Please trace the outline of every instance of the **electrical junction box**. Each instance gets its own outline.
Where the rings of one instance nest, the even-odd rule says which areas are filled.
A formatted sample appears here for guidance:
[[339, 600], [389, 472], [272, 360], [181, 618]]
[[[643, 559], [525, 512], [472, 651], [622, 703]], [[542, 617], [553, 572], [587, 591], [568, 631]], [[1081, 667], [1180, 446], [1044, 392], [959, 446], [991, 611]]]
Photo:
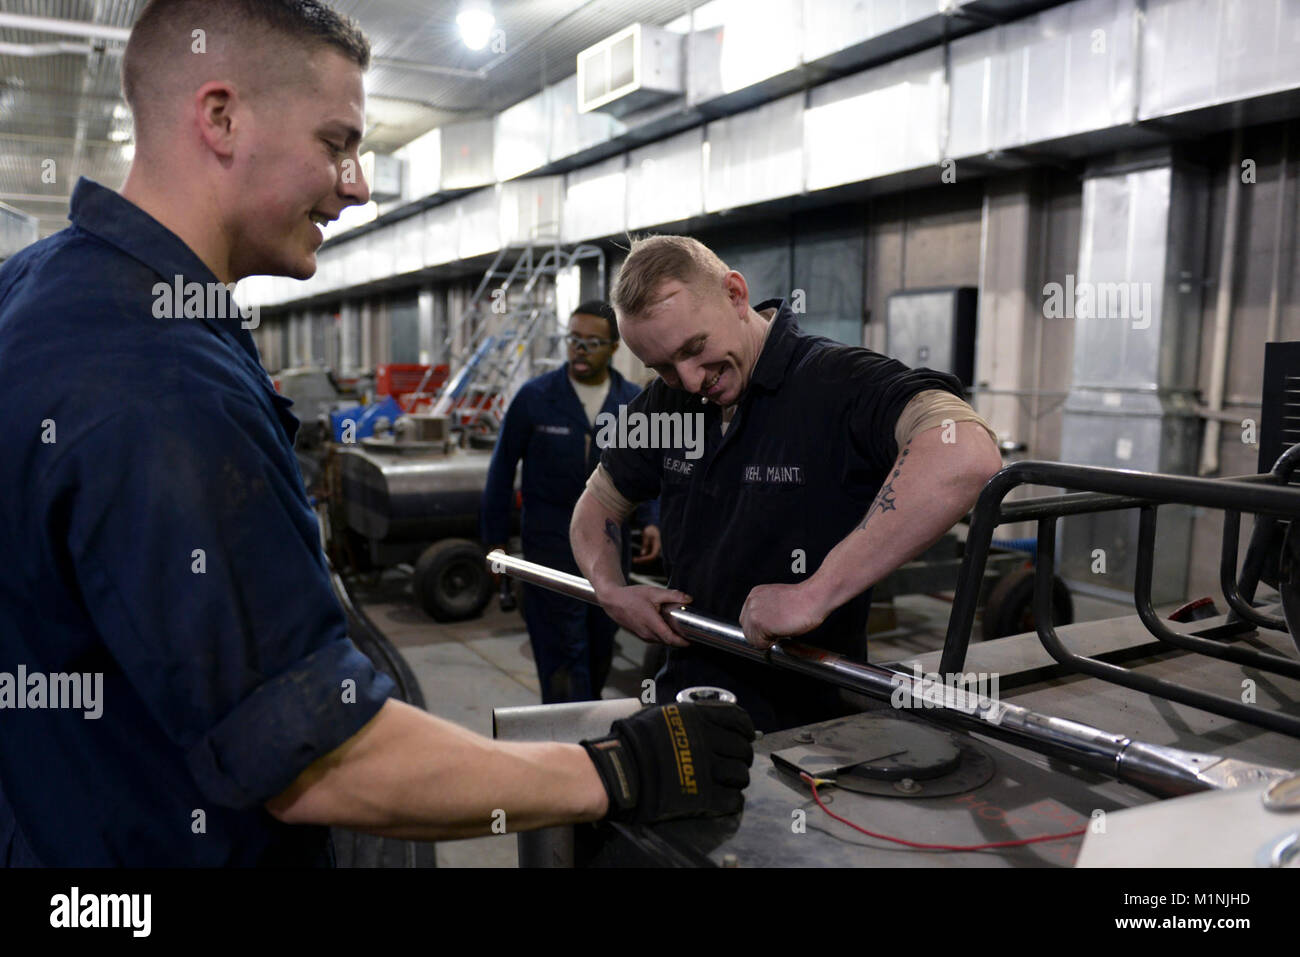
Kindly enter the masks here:
[[899, 291], [889, 295], [886, 311], [887, 332], [886, 353], [911, 367], [925, 367], [957, 376], [968, 390], [972, 386], [974, 369], [977, 292], [976, 287], [962, 286]]

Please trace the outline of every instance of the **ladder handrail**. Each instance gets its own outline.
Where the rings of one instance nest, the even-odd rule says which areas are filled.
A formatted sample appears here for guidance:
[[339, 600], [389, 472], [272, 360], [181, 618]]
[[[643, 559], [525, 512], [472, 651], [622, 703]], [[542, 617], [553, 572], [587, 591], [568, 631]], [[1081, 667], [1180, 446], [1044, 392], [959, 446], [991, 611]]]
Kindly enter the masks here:
[[[524, 247], [504, 247], [498, 250], [460, 316], [460, 330], [470, 329], [461, 348], [453, 351], [452, 344], [458, 333], [449, 322], [443, 351], [453, 372], [438, 391], [433, 406], [435, 414], [447, 414], [456, 403], [473, 393], [507, 399], [525, 361], [553, 361], [558, 335], [551, 333], [545, 356], [532, 355], [538, 335], [547, 335], [548, 321], [557, 317], [552, 291], [556, 277], [582, 260], [595, 259], [602, 289], [605, 275], [605, 251], [591, 244], [578, 244], [567, 250], [556, 235], [547, 236], [544, 244], [536, 234]], [[495, 401], [489, 401], [487, 411], [499, 415]], [[516, 256], [508, 271], [502, 269], [507, 257]], [[484, 308], [490, 295], [493, 308]], [[498, 300], [504, 304], [503, 310], [496, 307]], [[551, 287], [543, 286], [550, 279]]]

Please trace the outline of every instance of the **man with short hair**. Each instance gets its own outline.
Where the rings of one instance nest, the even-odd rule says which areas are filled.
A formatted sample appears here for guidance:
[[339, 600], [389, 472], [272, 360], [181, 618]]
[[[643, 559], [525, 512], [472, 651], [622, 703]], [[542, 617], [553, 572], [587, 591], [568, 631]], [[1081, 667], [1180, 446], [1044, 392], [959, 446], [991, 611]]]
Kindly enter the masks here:
[[[570, 534], [576, 559], [611, 618], [640, 637], [672, 646], [657, 681], [658, 700], [670, 700], [683, 686], [718, 685], [730, 689], [764, 732], [825, 719], [841, 713], [833, 688], [703, 647], [689, 646], [660, 615], [664, 605], [691, 602], [703, 613], [740, 623], [749, 642], [763, 649], [790, 635], [854, 657], [864, 657], [870, 586], [937, 540], [972, 506], [986, 480], [1001, 467], [994, 434], [963, 400], [958, 379], [800, 332], [788, 304], [778, 299], [750, 306], [746, 280], [701, 243], [684, 236], [657, 236], [635, 242], [620, 271], [612, 298], [623, 337], [634, 353], [659, 375], [632, 405], [631, 414], [704, 415], [705, 449], [693, 459], [683, 449], [607, 448], [575, 511]], [[627, 586], [617, 563], [618, 544], [605, 532], [638, 502], [653, 497], [660, 500], [662, 540], [670, 587]]]
[[[491, 548], [506, 547], [516, 467], [523, 460], [521, 538], [525, 559], [575, 574], [579, 571], [569, 545], [568, 530], [575, 505], [601, 454], [595, 439], [597, 420], [602, 413], [617, 417], [619, 407], [629, 404], [641, 391], [612, 368], [611, 361], [619, 346], [617, 322], [611, 306], [597, 299], [580, 304], [568, 321], [566, 365], [526, 382], [510, 402], [493, 455], [482, 500], [482, 540]], [[540, 683], [543, 704], [599, 699], [611, 666], [617, 624], [599, 607], [532, 585], [524, 585], [523, 611]], [[652, 501], [638, 505], [637, 523], [642, 526], [642, 546], [637, 561], [648, 562], [659, 556], [657, 505]], [[624, 546], [619, 562], [624, 574], [628, 571], [627, 525], [620, 530]]]
[[[610, 736], [583, 744], [494, 742], [388, 697], [394, 686], [349, 641], [291, 444], [298, 423], [275, 392], [226, 285], [253, 274], [312, 275], [323, 223], [369, 198], [357, 154], [364, 124], [368, 42], [356, 26], [316, 0], [150, 0], [124, 54], [124, 85], [137, 119], [137, 152], [121, 195], [83, 179], [73, 193], [69, 228], [23, 251], [0, 267], [0, 400], [12, 429], [0, 466], [0, 553], [17, 557], [0, 582], [0, 866], [314, 865], [333, 861], [327, 824], [398, 838], [427, 840], [487, 834], [503, 818], [510, 831], [609, 817], [641, 821], [738, 810], [752, 752], [744, 713], [714, 708], [647, 709], [616, 724]], [[45, 690], [53, 677], [70, 674], [103, 679], [98, 712], [51, 708]], [[690, 747], [696, 776], [686, 789], [675, 772], [678, 748]], [[177, 286], [188, 291], [180, 313], [169, 299]]]

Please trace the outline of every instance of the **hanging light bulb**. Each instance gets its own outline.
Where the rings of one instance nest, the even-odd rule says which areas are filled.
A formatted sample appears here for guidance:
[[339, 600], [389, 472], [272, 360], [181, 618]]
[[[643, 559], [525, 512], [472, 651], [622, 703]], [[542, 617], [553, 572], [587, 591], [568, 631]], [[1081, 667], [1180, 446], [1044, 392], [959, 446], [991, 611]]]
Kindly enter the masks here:
[[482, 50], [489, 42], [495, 21], [490, 5], [486, 0], [467, 0], [462, 5], [456, 19], [463, 41], [469, 49], [475, 51]]

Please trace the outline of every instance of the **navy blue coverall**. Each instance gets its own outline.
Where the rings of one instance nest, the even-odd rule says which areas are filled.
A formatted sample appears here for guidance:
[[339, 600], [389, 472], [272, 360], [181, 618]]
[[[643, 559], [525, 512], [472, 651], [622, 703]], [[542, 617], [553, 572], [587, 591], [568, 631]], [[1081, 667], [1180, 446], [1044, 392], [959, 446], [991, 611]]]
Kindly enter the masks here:
[[[507, 543], [509, 535], [509, 513], [516, 468], [523, 458], [521, 536], [525, 559], [580, 575], [569, 544], [569, 526], [575, 506], [600, 456], [593, 427], [570, 381], [567, 365], [524, 383], [509, 406], [491, 462], [482, 505], [482, 539], [487, 545]], [[617, 624], [597, 605], [593, 605], [534, 586], [525, 585], [523, 609], [541, 685], [543, 703], [598, 699], [610, 667]], [[610, 388], [601, 411], [617, 415], [619, 406], [631, 403], [641, 391], [610, 367]], [[638, 507], [636, 518], [638, 525], [658, 525], [658, 503], [649, 500]], [[624, 573], [629, 568], [628, 529], [623, 527]]]
[[[120, 195], [83, 178], [73, 192], [69, 228], [24, 250], [0, 267], [0, 400], [8, 428], [0, 472], [0, 553], [10, 558], [0, 579], [0, 864], [49, 866], [328, 865], [333, 859], [328, 828], [281, 824], [263, 808], [313, 762], [350, 738], [376, 714], [394, 687], [353, 644], [333, 590], [292, 445], [298, 423], [260, 365], [252, 337], [229, 302], [202, 294], [188, 318], [176, 316], [166, 288], [181, 280], [218, 293], [216, 277], [178, 237]], [[38, 691], [55, 676], [97, 675], [103, 680], [98, 718]], [[21, 667], [26, 688], [13, 688]]]

